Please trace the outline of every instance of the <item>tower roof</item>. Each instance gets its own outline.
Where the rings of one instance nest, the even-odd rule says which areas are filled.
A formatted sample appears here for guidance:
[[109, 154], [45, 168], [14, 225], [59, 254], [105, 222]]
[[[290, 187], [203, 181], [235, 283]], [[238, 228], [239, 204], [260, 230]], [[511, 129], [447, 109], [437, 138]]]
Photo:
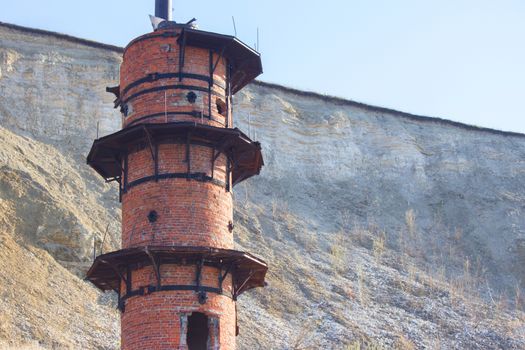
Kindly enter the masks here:
[[260, 53], [250, 47], [234, 36], [227, 35], [204, 31], [196, 29], [184, 24], [175, 24], [158, 30], [154, 32], [143, 35], [133, 40], [126, 46], [125, 50], [136, 43], [149, 38], [158, 36], [163, 37], [177, 37], [177, 43], [180, 45], [203, 48], [212, 50], [228, 59], [232, 69], [231, 81], [232, 83], [231, 90], [234, 95], [237, 92], [258, 76], [263, 72]]

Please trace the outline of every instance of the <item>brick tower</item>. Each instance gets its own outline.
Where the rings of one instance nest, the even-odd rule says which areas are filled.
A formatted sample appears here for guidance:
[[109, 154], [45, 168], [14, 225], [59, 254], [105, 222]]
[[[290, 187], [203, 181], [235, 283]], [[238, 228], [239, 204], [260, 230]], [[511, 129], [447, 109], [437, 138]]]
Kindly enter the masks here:
[[232, 125], [232, 96], [262, 72], [260, 55], [234, 37], [197, 30], [191, 21], [183, 25], [170, 20], [170, 1], [157, 0], [153, 32], [136, 38], [125, 47], [120, 73], [120, 85], [107, 89], [116, 95], [115, 106], [121, 109], [123, 130], [95, 140], [86, 162], [105, 179], [119, 183], [119, 197], [122, 204], [122, 249], [97, 256], [86, 277], [101, 290], [114, 290], [118, 296], [118, 306], [121, 311], [121, 349], [235, 349], [235, 337], [238, 333], [236, 303], [237, 297], [246, 290], [264, 285], [267, 264], [249, 253], [233, 250], [232, 186], [260, 172], [263, 163], [260, 146]]

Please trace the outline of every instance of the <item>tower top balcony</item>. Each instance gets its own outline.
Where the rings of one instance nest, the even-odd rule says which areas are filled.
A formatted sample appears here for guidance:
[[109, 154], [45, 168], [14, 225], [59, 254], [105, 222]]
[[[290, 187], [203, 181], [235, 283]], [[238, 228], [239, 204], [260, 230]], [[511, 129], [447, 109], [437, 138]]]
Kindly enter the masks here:
[[129, 48], [145, 40], [149, 40], [155, 38], [166, 38], [166, 43], [176, 44], [184, 54], [186, 48], [191, 47], [211, 50], [220, 57], [227, 59], [231, 69], [231, 93], [235, 94], [263, 72], [260, 53], [255, 50], [234, 36], [200, 30], [190, 24], [182, 24], [174, 22], [162, 22], [166, 24], [149, 33], [145, 34], [134, 39], [125, 47], [124, 58]]

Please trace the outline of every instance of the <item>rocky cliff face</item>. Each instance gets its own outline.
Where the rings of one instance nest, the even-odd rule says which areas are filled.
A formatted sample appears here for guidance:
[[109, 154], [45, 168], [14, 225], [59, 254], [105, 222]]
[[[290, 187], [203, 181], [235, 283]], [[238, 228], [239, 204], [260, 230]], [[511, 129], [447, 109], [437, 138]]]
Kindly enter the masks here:
[[[266, 164], [260, 176], [235, 187], [237, 246], [257, 253], [270, 264], [269, 287], [243, 295], [239, 303], [241, 334], [238, 340], [240, 349], [284, 349], [384, 347], [389, 348], [525, 348], [525, 328], [521, 293], [524, 287], [525, 235], [522, 211], [525, 204], [525, 136], [475, 128], [441, 120], [420, 117], [256, 82], [235, 97], [237, 125], [262, 142]], [[106, 231], [105, 252], [119, 247], [120, 216], [115, 186], [105, 183], [85, 165], [85, 157], [98, 130], [100, 137], [120, 128], [120, 117], [104, 87], [117, 83], [120, 49], [66, 37], [0, 24], [0, 168], [0, 308], [0, 346], [53, 348], [118, 349], [118, 318], [110, 295], [102, 295], [79, 277], [91, 261], [93, 239], [102, 239]]]

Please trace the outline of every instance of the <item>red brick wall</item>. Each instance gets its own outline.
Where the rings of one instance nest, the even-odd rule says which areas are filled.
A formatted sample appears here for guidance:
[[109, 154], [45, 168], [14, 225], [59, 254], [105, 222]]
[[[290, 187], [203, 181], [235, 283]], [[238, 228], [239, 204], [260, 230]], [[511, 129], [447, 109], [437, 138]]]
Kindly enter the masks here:
[[[181, 342], [181, 317], [194, 312], [201, 312], [210, 317], [216, 317], [219, 321], [219, 341], [221, 350], [235, 349], [235, 305], [231, 298], [213, 293], [207, 293], [208, 301], [203, 305], [199, 304], [196, 293], [192, 291], [171, 291], [167, 292], [155, 292], [148, 295], [131, 297], [126, 302], [125, 312], [121, 315], [121, 343], [122, 349], [130, 350], [141, 349], [186, 349], [180, 346]], [[167, 265], [161, 265], [162, 285], [191, 285], [195, 283], [195, 266]], [[137, 289], [142, 286], [156, 285], [156, 279], [152, 267], [148, 266], [132, 273], [132, 290]], [[202, 286], [218, 287], [218, 269], [205, 266], [201, 282]], [[229, 274], [223, 283], [223, 288], [226, 293], [231, 292], [231, 278]], [[125, 290], [124, 282], [120, 289]]]
[[[161, 86], [183, 84], [202, 88], [207, 91], [200, 91], [193, 89], [164, 90], [146, 93], [130, 100], [128, 104], [129, 115], [123, 119], [123, 127], [142, 117], [153, 114], [171, 112], [202, 112], [207, 116], [209, 112], [208, 106], [209, 100], [208, 85], [206, 81], [190, 78], [183, 78], [181, 82], [177, 77], [143, 83], [130, 89], [125, 93], [121, 93], [121, 100], [125, 101], [132, 95], [143, 90]], [[140, 40], [132, 43], [125, 49], [123, 62], [121, 66], [120, 82], [121, 92], [130, 84], [153, 73], [172, 73], [179, 72], [179, 55], [181, 51], [176, 38], [155, 36], [163, 31], [158, 31], [143, 36], [147, 40]], [[220, 99], [226, 103], [226, 67], [227, 63], [224, 58], [220, 58], [213, 75], [212, 95], [211, 96], [212, 120], [206, 118], [202, 119], [183, 115], [166, 116], [164, 115], [137, 122], [142, 123], [157, 123], [177, 121], [191, 121], [220, 127], [224, 127], [226, 122], [226, 110], [222, 115], [218, 113], [216, 100]], [[210, 76], [209, 58], [209, 50], [186, 46], [183, 72], [202, 75], [208, 77]], [[191, 90], [198, 96], [195, 103], [188, 102], [186, 96]], [[217, 62], [219, 55], [213, 52], [213, 65]], [[173, 32], [173, 28], [164, 32]]]
[[[231, 195], [225, 192], [223, 188], [209, 182], [190, 181], [191, 187], [185, 179], [167, 179], [156, 182], [147, 182], [132, 188], [123, 196], [122, 207], [122, 230], [122, 244], [123, 248], [146, 245], [177, 245], [204, 246], [231, 249], [233, 245], [233, 236], [228, 229], [228, 223], [232, 218], [232, 202]], [[146, 216], [153, 209], [159, 214], [156, 222], [150, 223]]]
[[[228, 228], [229, 222], [233, 220], [233, 208], [231, 192], [227, 192], [224, 186], [214, 183], [183, 179], [159, 179], [158, 182], [147, 181], [130, 188], [122, 195], [122, 248], [147, 245], [179, 245], [204, 246], [233, 249], [233, 235]], [[168, 173], [185, 173], [187, 169], [185, 158], [185, 145], [171, 144], [161, 144], [158, 151], [159, 167], [159, 174]], [[149, 148], [129, 154], [128, 160], [128, 183], [154, 174], [152, 157]], [[192, 145], [190, 150], [191, 172], [202, 172], [209, 176], [211, 175], [211, 148], [196, 145]], [[215, 161], [214, 178], [226, 184], [226, 158], [222, 155]], [[154, 222], [148, 221], [148, 213], [153, 210], [157, 212], [159, 218]]]
[[[122, 248], [150, 245], [179, 245], [233, 248], [233, 235], [227, 227], [233, 216], [231, 191], [216, 183], [174, 178], [143, 182], [127, 189], [122, 198]], [[214, 83], [211, 96], [212, 119], [181, 115], [165, 116], [165, 112], [202, 112], [208, 116], [209, 94], [197, 88], [208, 89], [208, 83], [199, 79], [185, 78], [181, 81], [177, 77], [146, 82], [122, 92], [128, 85], [153, 73], [178, 73], [180, 48], [175, 37], [159, 37], [163, 30], [141, 36], [147, 40], [135, 40], [125, 49], [120, 84], [122, 101], [143, 90], [162, 86], [183, 84], [198, 87], [186, 89], [172, 89], [146, 93], [132, 99], [127, 104], [128, 116], [122, 118], [124, 127], [135, 121], [139, 123], [160, 123], [178, 121], [190, 121], [225, 128], [227, 111], [220, 114], [217, 108], [217, 97], [226, 103], [226, 60], [221, 58], [213, 75]], [[235, 349], [235, 324], [236, 316], [234, 300], [224, 295], [207, 293], [208, 299], [205, 304], [200, 305], [195, 291], [163, 291], [126, 299], [125, 310], [121, 315], [122, 349], [181, 349], [185, 338], [182, 320], [193, 312], [201, 312], [218, 319], [220, 350]], [[187, 172], [186, 145], [171, 143], [163, 143], [158, 146], [158, 174]], [[146, 147], [132, 152], [128, 156], [127, 183], [155, 174], [150, 148]], [[195, 285], [196, 266], [170, 265], [161, 265], [162, 285]], [[210, 76], [209, 61], [209, 50], [187, 46], [183, 72]], [[190, 172], [212, 175], [213, 148], [197, 145], [190, 145]], [[156, 286], [156, 277], [151, 265], [132, 271], [132, 290], [151, 285]], [[226, 157], [221, 155], [216, 159], [213, 171], [214, 179], [225, 184], [228, 180], [226, 172]], [[201, 286], [218, 287], [218, 268], [203, 267]], [[223, 292], [231, 294], [232, 281], [229, 275], [223, 283]], [[186, 96], [191, 90], [197, 95], [196, 103], [191, 104]], [[154, 209], [159, 215], [155, 222], [148, 221], [148, 215]], [[142, 117], [159, 113], [163, 115], [152, 118], [138, 120]], [[125, 283], [122, 283], [121, 296], [125, 295]], [[219, 54], [213, 53], [213, 64], [217, 59]]]

